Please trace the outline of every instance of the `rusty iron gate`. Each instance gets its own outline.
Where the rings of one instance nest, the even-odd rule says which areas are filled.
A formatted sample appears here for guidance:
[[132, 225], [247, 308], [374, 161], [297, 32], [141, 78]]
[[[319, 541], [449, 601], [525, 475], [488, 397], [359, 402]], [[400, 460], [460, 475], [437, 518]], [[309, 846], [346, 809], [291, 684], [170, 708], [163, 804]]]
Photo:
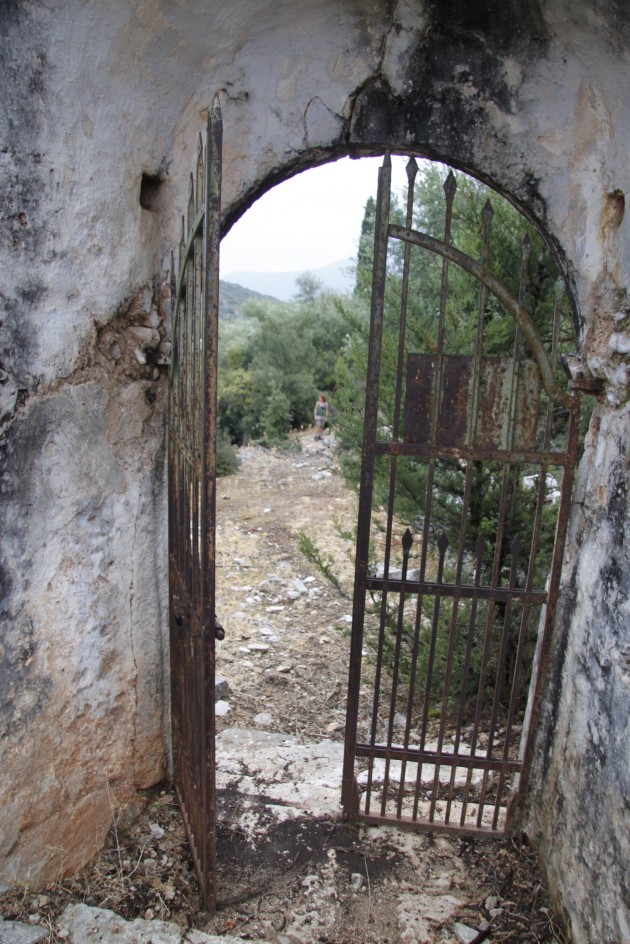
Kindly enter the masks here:
[[219, 102], [216, 98], [208, 118], [206, 150], [200, 135], [195, 173], [190, 176], [187, 218], [182, 220], [177, 283], [171, 287], [173, 348], [169, 395], [169, 561], [172, 739], [174, 779], [205, 904], [208, 909], [216, 908], [215, 870], [216, 855], [215, 826], [216, 811], [214, 727], [215, 635], [220, 639], [223, 633], [215, 618], [215, 516], [216, 400], [222, 125]]
[[[488, 201], [483, 211], [476, 259], [455, 246], [452, 234], [457, 184], [451, 171], [444, 185], [443, 229], [437, 237], [414, 229], [415, 160], [409, 161], [406, 218], [390, 220], [391, 162], [387, 156], [379, 173], [362, 468], [361, 474], [343, 789], [345, 817], [474, 835], [502, 835], [516, 825], [529, 769], [557, 595], [578, 439], [580, 396], [559, 367], [564, 331], [572, 321], [562, 297], [555, 298], [545, 324], [535, 324], [525, 307], [531, 242], [523, 239], [520, 284], [511, 291], [493, 274], [490, 256], [493, 210]], [[431, 313], [421, 318], [415, 294], [419, 273], [436, 285]], [[471, 286], [474, 305], [462, 312], [452, 283]]]

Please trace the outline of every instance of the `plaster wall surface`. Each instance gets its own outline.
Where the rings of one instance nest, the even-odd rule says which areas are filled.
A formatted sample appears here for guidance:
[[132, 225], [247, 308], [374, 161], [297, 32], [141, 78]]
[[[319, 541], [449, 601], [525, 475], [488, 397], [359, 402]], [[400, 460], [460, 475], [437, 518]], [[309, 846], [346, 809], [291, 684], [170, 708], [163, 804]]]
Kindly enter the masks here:
[[[0, 639], [0, 886], [16, 879], [40, 880], [83, 863], [102, 842], [114, 809], [163, 775], [166, 768], [164, 421], [166, 370], [150, 362], [168, 343], [168, 320], [160, 304], [161, 261], [176, 242], [197, 140], [214, 92], [221, 96], [225, 126], [224, 212], [226, 228], [264, 189], [301, 169], [346, 154], [379, 153], [386, 147], [448, 161], [493, 183], [545, 229], [573, 288], [582, 329], [582, 363], [605, 385], [580, 473], [554, 651], [553, 671], [532, 781], [529, 828], [548, 853], [553, 890], [570, 918], [577, 941], [628, 940], [629, 782], [628, 684], [628, 567], [628, 524], [629, 231], [625, 212], [630, 146], [630, 53], [624, 2], [550, 0], [546, 3], [383, 0], [304, 0], [298, 8], [288, 0], [180, 0], [52, 0], [49, 4], [12, 0], [0, 6], [0, 70], [4, 90], [0, 112], [1, 295], [0, 410], [2, 421], [2, 627]], [[162, 179], [147, 210], [139, 201], [143, 172]], [[600, 815], [597, 829], [585, 814], [585, 786]]]

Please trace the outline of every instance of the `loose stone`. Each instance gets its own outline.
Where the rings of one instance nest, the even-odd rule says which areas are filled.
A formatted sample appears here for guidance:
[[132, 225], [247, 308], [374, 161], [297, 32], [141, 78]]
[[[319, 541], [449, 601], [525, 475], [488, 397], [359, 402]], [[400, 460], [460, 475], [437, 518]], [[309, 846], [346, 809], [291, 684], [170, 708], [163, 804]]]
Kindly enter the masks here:
[[267, 727], [273, 725], [273, 716], [268, 712], [261, 712], [254, 716], [253, 720], [256, 725], [260, 727]]
[[221, 675], [216, 675], [215, 680], [215, 700], [226, 699], [230, 693], [230, 687], [228, 681]]
[[31, 927], [25, 924], [8, 920], [2, 920], [0, 917], [0, 942], [8, 944], [37, 944], [48, 939], [48, 927]]
[[455, 934], [460, 944], [470, 944], [477, 937], [479, 932], [475, 929], [461, 923], [457, 922], [455, 924]]

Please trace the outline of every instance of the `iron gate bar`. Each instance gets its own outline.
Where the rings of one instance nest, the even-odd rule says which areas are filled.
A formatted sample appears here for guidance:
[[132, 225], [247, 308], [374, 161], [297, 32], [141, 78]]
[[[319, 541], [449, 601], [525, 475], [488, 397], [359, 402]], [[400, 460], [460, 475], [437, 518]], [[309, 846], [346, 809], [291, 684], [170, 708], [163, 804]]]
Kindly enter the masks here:
[[[368, 572], [370, 517], [375, 455], [374, 444], [377, 422], [377, 404], [380, 369], [380, 352], [382, 337], [387, 256], [386, 234], [383, 229], [387, 216], [391, 187], [391, 160], [388, 152], [378, 173], [377, 210], [375, 230], [375, 253], [373, 269], [370, 338], [367, 372], [362, 466], [359, 497], [360, 512], [357, 528], [357, 547], [355, 563], [355, 589], [353, 601], [353, 628], [349, 658], [350, 674], [347, 707], [346, 735], [342, 781], [342, 802], [346, 816], [356, 818], [359, 813], [359, 796], [354, 774], [354, 746], [356, 742], [359, 704], [359, 685], [362, 657], [362, 629], [365, 616], [365, 597], [359, 592]], [[360, 632], [355, 632], [354, 627], [361, 627]]]
[[451, 767], [459, 767], [504, 770], [518, 772], [521, 766], [520, 761], [503, 760], [499, 758], [486, 757], [480, 756], [474, 758], [466, 755], [455, 755], [436, 751], [422, 750], [416, 748], [393, 745], [389, 746], [356, 743], [356, 755], [366, 757], [372, 755], [377, 758], [411, 762], [415, 763], [438, 764]]
[[[494, 695], [491, 718], [489, 728], [487, 754], [492, 757], [493, 746], [498, 719], [498, 714], [507, 652], [509, 625], [509, 621], [512, 611], [513, 597], [511, 594], [507, 599], [504, 612], [499, 654], [495, 676]], [[513, 592], [515, 583], [520, 552], [520, 543], [517, 537], [513, 542], [511, 548], [512, 556], [509, 581], [509, 587]], [[477, 826], [481, 825], [482, 817], [487, 789], [487, 769], [484, 769], [478, 807]], [[493, 819], [493, 828], [496, 829], [499, 809], [500, 795], [497, 791], [497, 802]], [[462, 810], [462, 823], [464, 819], [464, 811]], [[466, 790], [470, 789], [467, 780]], [[470, 778], [470, 771], [467, 777]]]
[[362, 813], [360, 817], [361, 822], [370, 825], [394, 825], [432, 833], [462, 836], [472, 838], [497, 838], [498, 834], [488, 826], [475, 827], [462, 826], [444, 822], [424, 820], [407, 815], [401, 815], [394, 818], [390, 816], [382, 816], [369, 813]]
[[522, 769], [519, 775], [519, 790], [513, 796], [507, 811], [506, 829], [511, 828], [521, 815], [529, 778], [535, 745], [535, 732], [541, 713], [545, 682], [548, 677], [551, 657], [552, 628], [555, 620], [558, 592], [562, 567], [564, 547], [568, 525], [570, 504], [573, 487], [575, 461], [578, 451], [579, 431], [582, 403], [582, 391], [574, 386], [569, 423], [567, 454], [573, 457], [573, 463], [568, 464], [563, 477], [556, 533], [556, 540], [549, 578], [549, 597], [545, 607], [544, 623], [537, 650], [537, 668], [530, 700], [531, 707], [526, 731], [524, 733], [522, 755]]
[[215, 532], [216, 380], [221, 182], [221, 154], [222, 122], [219, 102], [216, 96], [208, 116], [205, 161], [203, 142], [199, 135], [195, 173], [190, 175], [186, 220], [182, 220], [178, 274], [173, 299], [173, 352], [169, 391], [169, 561], [173, 763], [175, 784], [206, 909], [216, 908], [216, 873], [214, 737]]
[[[424, 590], [432, 595], [439, 592], [441, 596], [452, 597], [459, 599], [483, 599], [503, 602], [511, 598], [530, 603], [545, 603], [548, 595], [546, 591], [521, 589], [517, 587], [512, 588], [450, 583], [433, 581], [407, 580], [404, 584], [407, 593], [420, 593]], [[365, 587], [378, 592], [387, 590], [402, 593], [403, 581], [398, 578], [371, 577], [366, 579]]]
[[[393, 427], [393, 438], [398, 439], [401, 410], [407, 308], [408, 302], [411, 252], [411, 244], [404, 243], [403, 274], [400, 308], [400, 322]], [[405, 588], [410, 551], [413, 539], [411, 531], [407, 528], [402, 540], [403, 554], [402, 581], [400, 589], [398, 611], [398, 629], [396, 641], [395, 670], [392, 684], [388, 742], [392, 741], [395, 709], [398, 684], [398, 668], [404, 616]], [[414, 185], [418, 170], [417, 162], [411, 157], [406, 168], [408, 184], [406, 214], [406, 225], [411, 227], [413, 220]], [[392, 509], [395, 497], [397, 465], [396, 457], [392, 457], [388, 506]], [[389, 571], [389, 562], [392, 534], [393, 516], [388, 514], [386, 542], [385, 572]], [[385, 810], [390, 760], [386, 759], [385, 778], [381, 812], [384, 816]], [[381, 607], [381, 632], [384, 632], [384, 621], [386, 617], [386, 594], [383, 593]], [[373, 714], [373, 724], [376, 719], [376, 705]]]
[[[444, 235], [441, 240], [413, 230], [413, 185], [417, 171], [414, 161], [408, 165], [407, 215], [404, 228], [389, 222], [390, 161], [387, 154], [379, 175], [362, 470], [361, 476], [343, 791], [344, 815], [370, 822], [401, 822], [437, 831], [498, 835], [510, 828], [525, 790], [534, 729], [539, 708], [568, 515], [580, 409], [579, 396], [566, 393], [556, 384], [560, 307], [555, 305], [550, 358], [524, 306], [531, 243], [527, 237], [523, 241], [518, 300], [498, 281], [488, 266], [493, 210], [488, 200], [482, 214], [483, 231], [480, 262], [452, 246], [451, 227], [456, 181], [451, 171], [445, 183]], [[424, 380], [428, 424], [411, 429], [406, 412], [418, 393], [408, 367], [403, 438], [400, 430], [403, 396], [403, 361], [407, 346], [407, 317], [412, 246], [441, 256], [442, 266], [436, 350], [431, 356], [416, 354], [418, 372], [430, 368]], [[380, 367], [389, 238], [403, 241], [403, 253], [393, 416], [386, 440], [378, 435]], [[489, 583], [482, 579], [482, 561], [491, 549], [480, 532], [475, 543], [473, 582], [464, 579], [464, 560], [475, 469], [491, 462], [499, 465], [500, 494]], [[454, 549], [454, 580], [444, 574], [449, 543], [444, 533], [437, 542], [437, 578], [429, 580], [427, 572], [434, 516], [433, 495], [438, 465], [456, 462], [463, 480], [458, 542]], [[479, 281], [477, 328], [473, 357], [446, 353], [446, 301], [449, 284], [449, 264], [455, 264]], [[414, 539], [410, 531], [395, 538], [395, 507], [400, 460], [425, 462], [426, 482], [418, 576], [410, 579], [409, 563]], [[532, 682], [531, 721], [523, 735], [518, 760], [511, 753], [526, 641], [532, 620], [542, 607], [544, 613], [538, 672]], [[357, 738], [367, 592], [379, 595], [376, 653], [367, 743]], [[548, 591], [537, 587], [535, 581], [549, 465], [562, 471], [561, 495]], [[390, 463], [383, 551], [383, 577], [370, 574], [367, 561], [371, 527], [371, 506], [376, 456]], [[504, 534], [524, 465], [538, 470], [535, 509], [526, 547], [517, 538], [504, 550]], [[511, 361], [484, 357], [484, 321], [488, 292], [498, 299], [515, 323]], [[447, 639], [436, 749], [427, 743], [438, 632], [443, 620]], [[456, 714], [453, 754], [444, 750], [457, 644], [464, 666]], [[557, 405], [569, 410], [570, 420], [564, 452], [551, 447], [552, 413]], [[424, 693], [420, 692], [419, 746], [411, 746], [421, 643], [428, 646]], [[482, 627], [480, 673], [475, 692], [467, 692], [476, 629]], [[402, 643], [408, 607], [412, 616], [409, 681], [401, 673]], [[546, 410], [542, 448], [537, 441], [538, 420], [528, 431], [525, 404]], [[464, 705], [470, 694], [474, 699], [474, 715], [468, 755], [463, 752]], [[394, 714], [406, 689], [403, 744], [394, 744]], [[493, 690], [485, 746], [479, 750], [487, 679]], [[367, 761], [363, 810], [355, 774], [355, 757]], [[390, 693], [384, 688], [385, 652], [392, 612]], [[394, 540], [402, 542], [402, 571], [389, 574]], [[469, 408], [465, 422], [452, 425], [449, 413], [464, 398]], [[406, 767], [416, 763], [410, 815], [407, 811]], [[504, 399], [505, 422], [500, 428], [493, 398]], [[472, 804], [473, 772], [481, 776], [479, 791]], [[507, 698], [505, 727], [499, 730], [499, 709]], [[423, 768], [432, 770], [425, 804]], [[383, 710], [384, 743], [379, 740], [379, 711]], [[371, 808], [375, 790], [381, 786], [377, 812]], [[426, 631], [424, 611], [431, 602], [432, 615]], [[549, 399], [541, 404], [537, 376]], [[463, 788], [457, 785], [457, 771], [466, 772]], [[393, 784], [395, 813], [388, 811]], [[510, 567], [505, 585], [502, 576], [507, 558]], [[449, 772], [445, 784], [440, 777], [441, 767]], [[536, 361], [525, 358], [525, 345]], [[383, 762], [382, 776], [374, 765]]]
[[536, 452], [531, 450], [521, 450], [477, 449], [462, 447], [443, 447], [427, 444], [399, 442], [398, 443], [382, 441], [376, 441], [373, 448], [376, 455], [426, 457], [431, 459], [442, 458], [456, 460], [462, 460], [475, 459], [502, 462], [509, 458], [516, 464], [527, 465], [535, 464], [541, 461], [551, 465], [566, 466], [570, 465], [571, 459], [568, 454], [551, 451]]
[[[458, 715], [456, 726], [456, 735], [454, 745], [454, 755], [459, 756], [459, 751], [464, 718], [464, 708], [467, 691], [467, 681], [472, 653], [479, 595], [472, 597], [470, 616], [468, 622], [468, 629], [466, 637], [466, 647], [464, 667], [461, 686]], [[481, 533], [477, 539], [475, 548], [476, 552], [475, 587], [479, 588], [483, 557], [487, 542]], [[455, 787], [456, 766], [453, 766], [449, 783], [447, 802], [445, 813], [445, 823], [449, 823]], [[472, 463], [467, 464], [467, 473], [472, 471]], [[475, 757], [475, 762], [479, 767], [479, 758]], [[509, 763], [508, 758], [504, 758], [504, 763]]]
[[[402, 387], [402, 361], [406, 345], [406, 316], [411, 247], [407, 241], [404, 248], [403, 290], [400, 309], [398, 378], [395, 400], [395, 416], [393, 430], [393, 439], [398, 440]], [[438, 332], [438, 349], [435, 384], [437, 392], [431, 413], [431, 441], [435, 441], [438, 421], [438, 410], [435, 405], [439, 402], [443, 379], [442, 345], [445, 323], [445, 289], [448, 278], [448, 260], [443, 257]], [[390, 471], [390, 489], [387, 516], [387, 530], [384, 573], [389, 572], [389, 553], [391, 546], [396, 480], [397, 457], [392, 455]], [[450, 174], [444, 186], [446, 198], [444, 233], [444, 242], [449, 243], [452, 221], [452, 207], [455, 190], [454, 176]], [[407, 169], [408, 185], [406, 226], [410, 228], [413, 221], [414, 184], [417, 170], [416, 160], [411, 159]], [[375, 687], [371, 742], [375, 746], [378, 701], [380, 690], [380, 669], [383, 653], [381, 644], [378, 657], [379, 681]], [[426, 553], [430, 512], [425, 512], [425, 522], [422, 546], [421, 574], [424, 579], [427, 558]], [[389, 758], [386, 765], [381, 808], [381, 815], [385, 815], [389, 778]], [[398, 810], [400, 815], [404, 785], [406, 764], [403, 760], [400, 779]], [[386, 598], [384, 593], [381, 599], [381, 638], [384, 638], [386, 615]], [[429, 470], [428, 503], [430, 509], [433, 491], [432, 486], [435, 464], [430, 462]], [[370, 762], [367, 793], [366, 813], [369, 813], [369, 798], [371, 791], [373, 758]], [[419, 595], [416, 616], [416, 637], [419, 631], [421, 614], [421, 599]], [[399, 644], [400, 631], [394, 661], [394, 671], [397, 678], [400, 653]], [[387, 743], [391, 744], [393, 733], [393, 709], [390, 713], [390, 726]], [[406, 725], [406, 732], [411, 720], [410, 712], [413, 699], [410, 694]], [[408, 532], [406, 555], [408, 559], [412, 541]], [[401, 590], [399, 609], [403, 608], [404, 594]], [[395, 704], [395, 691], [393, 687], [391, 704]], [[422, 769], [421, 765], [418, 769], [419, 776]], [[442, 577], [440, 568], [438, 580]]]

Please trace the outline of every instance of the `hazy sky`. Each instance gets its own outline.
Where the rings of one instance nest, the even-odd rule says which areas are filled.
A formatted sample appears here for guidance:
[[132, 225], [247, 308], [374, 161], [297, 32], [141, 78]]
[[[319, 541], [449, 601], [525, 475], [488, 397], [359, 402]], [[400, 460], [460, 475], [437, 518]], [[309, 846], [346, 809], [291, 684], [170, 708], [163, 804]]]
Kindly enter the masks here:
[[[370, 195], [376, 195], [378, 169], [382, 158], [364, 158], [357, 160], [344, 159], [306, 171], [275, 187], [262, 196], [232, 228], [221, 244], [221, 277], [228, 280], [231, 273], [248, 271], [278, 272], [313, 270], [356, 255], [365, 204]], [[394, 166], [400, 165], [394, 180], [399, 179], [403, 164], [402, 159], [394, 159]]]

